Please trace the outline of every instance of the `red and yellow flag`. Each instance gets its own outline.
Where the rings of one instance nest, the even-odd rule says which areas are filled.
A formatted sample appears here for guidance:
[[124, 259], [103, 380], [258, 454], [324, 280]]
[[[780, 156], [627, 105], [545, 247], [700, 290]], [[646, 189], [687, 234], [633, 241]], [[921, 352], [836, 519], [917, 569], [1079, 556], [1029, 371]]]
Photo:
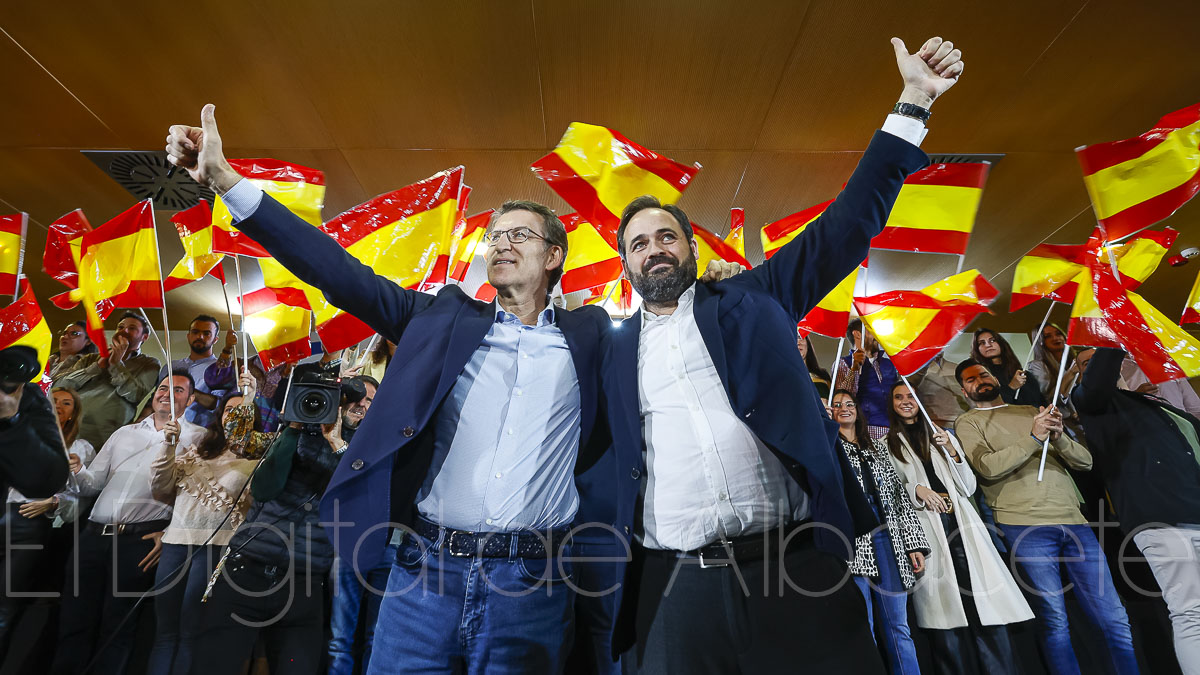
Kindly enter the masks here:
[[841, 282], [809, 311], [798, 325], [798, 329], [806, 335], [813, 332], [832, 338], [841, 338], [846, 334], [853, 302], [859, 267]]
[[1113, 273], [1109, 265], [1095, 263], [1080, 284], [1072, 310], [1067, 339], [1069, 345], [1124, 348], [1134, 359], [1150, 381], [1157, 384], [1172, 380], [1200, 375], [1200, 341], [1172, 322], [1139, 295], [1125, 288]]
[[922, 368], [939, 353], [979, 314], [985, 312], [998, 295], [998, 291], [976, 270], [970, 270], [947, 278], [918, 291], [891, 291], [868, 297], [854, 299], [854, 307], [890, 357], [900, 374], [907, 376]]
[[1189, 294], [1180, 324], [1200, 323], [1200, 274], [1198, 274]]
[[730, 224], [731, 228], [723, 240], [745, 260], [745, 255], [744, 227], [745, 217], [744, 208], [731, 208]]
[[266, 370], [286, 362], [302, 359], [312, 354], [310, 339], [311, 311], [288, 306], [280, 302], [271, 289], [265, 288], [244, 295], [242, 307], [244, 326], [252, 341]]
[[597, 305], [610, 304], [616, 309], [627, 312], [632, 306], [634, 292], [629, 281], [622, 277], [604, 285], [589, 289], [589, 295], [584, 301], [584, 305]]
[[698, 164], [689, 167], [654, 152], [632, 141], [616, 131], [605, 127], [575, 122], [570, 124], [554, 151], [531, 164], [534, 172], [587, 221], [593, 224], [615, 248], [615, 236], [622, 211], [634, 198], [652, 194], [664, 203], [675, 203], [700, 169]]
[[[273, 159], [232, 159], [228, 162], [238, 173], [258, 186], [303, 220], [315, 226], [320, 226], [325, 190], [325, 175], [318, 170]], [[260, 245], [232, 226], [232, 219], [222, 199], [218, 195], [212, 209], [213, 236], [213, 251], [220, 253], [264, 258], [270, 256]]]
[[165, 290], [169, 291], [200, 279], [209, 274], [225, 284], [225, 278], [221, 264], [225, 254], [213, 252], [213, 238], [212, 213], [207, 201], [201, 199], [198, 204], [186, 210], [177, 213], [170, 219], [175, 225], [184, 248], [184, 255], [164, 281]]
[[1115, 258], [1123, 285], [1130, 290], [1136, 289], [1156, 268], [1173, 243], [1178, 233], [1169, 227], [1161, 231], [1143, 232], [1116, 246], [1105, 246], [1101, 229], [1095, 230], [1087, 242], [1081, 245], [1040, 245], [1021, 258], [1015, 270], [1010, 301], [1010, 311], [1015, 311], [1043, 298], [1066, 303], [1074, 302], [1081, 278], [1090, 275], [1090, 266], [1096, 262], [1107, 265]]
[[90, 327], [95, 330], [100, 328], [103, 320], [117, 307], [160, 308], [164, 306], [152, 201], [146, 198], [98, 228], [83, 235], [80, 250], [78, 289], [71, 291], [70, 297], [76, 301], [83, 301]]
[[[53, 336], [43, 316], [27, 280], [22, 279], [20, 283], [21, 294], [17, 300], [0, 310], [0, 349], [21, 345], [32, 347], [37, 351], [39, 363], [44, 370], [51, 351]], [[42, 375], [40, 371], [31, 381], [40, 381]]]
[[617, 279], [622, 274], [622, 264], [617, 251], [610, 245], [596, 228], [576, 212], [561, 217], [567, 233], [568, 247], [561, 283], [562, 293], [570, 293], [602, 286]]
[[433, 291], [450, 282], [451, 261], [455, 259], [467, 226], [467, 219], [466, 212], [469, 207], [469, 199], [472, 188], [465, 184], [461, 186], [454, 226], [446, 241], [440, 246], [439, 251], [431, 270], [420, 287], [421, 292]]
[[1200, 103], [1163, 116], [1153, 129], [1134, 138], [1082, 147], [1076, 150], [1097, 220], [1105, 231], [1109, 240], [1119, 239], [1152, 225], [1168, 217], [1200, 191]]
[[883, 230], [871, 243], [871, 248], [928, 253], [963, 254], [966, 250], [990, 167], [990, 163], [942, 163], [932, 165], [909, 176], [903, 184]]
[[764, 227], [759, 231], [764, 253], [764, 259], [768, 259], [774, 255], [776, 251], [798, 236], [807, 226], [816, 220], [834, 200], [830, 200], [785, 217]]
[[[78, 288], [78, 272], [75, 261], [81, 257], [82, 236], [93, 230], [81, 209], [77, 209], [59, 218], [49, 226], [43, 258], [43, 272], [72, 289]], [[71, 309], [78, 304], [78, 300], [71, 300], [69, 291], [51, 297], [51, 302], [63, 309]]]
[[697, 267], [699, 276], [703, 275], [709, 262], [713, 260], [721, 260], [738, 263], [748, 270], [751, 266], [745, 257], [719, 237], [698, 225], [692, 223], [694, 238], [697, 244], [698, 254]]
[[21, 269], [28, 218], [26, 212], [8, 215], [0, 215], [0, 296], [15, 296], [18, 288], [18, 280]]
[[482, 256], [486, 249], [486, 242], [483, 237], [495, 209], [490, 209], [486, 211], [467, 218], [459, 244], [454, 254], [454, 261], [450, 271], [450, 278], [461, 283], [465, 278], [472, 261], [478, 256]]

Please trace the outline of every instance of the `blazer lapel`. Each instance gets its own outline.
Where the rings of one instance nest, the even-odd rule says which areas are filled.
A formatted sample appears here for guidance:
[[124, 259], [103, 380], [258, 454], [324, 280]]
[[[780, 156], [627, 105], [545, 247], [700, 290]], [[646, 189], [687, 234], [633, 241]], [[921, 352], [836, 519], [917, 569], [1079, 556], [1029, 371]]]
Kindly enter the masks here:
[[565, 310], [555, 307], [554, 313], [557, 326], [562, 333], [569, 349], [579, 385], [581, 409], [581, 445], [587, 442], [594, 422], [595, 398], [595, 389], [592, 377], [592, 364], [588, 357], [589, 353], [594, 354], [594, 345], [596, 337], [581, 330], [579, 317]]
[[[614, 374], [617, 381], [620, 404], [626, 407], [626, 418], [636, 427], [640, 417], [638, 383], [638, 353], [641, 324], [641, 313], [638, 311], [614, 330], [612, 339], [614, 347], [613, 362]], [[635, 428], [633, 433], [640, 441], [640, 431]]]
[[452, 385], [474, 352], [483, 340], [495, 319], [495, 305], [490, 303], [481, 306], [469, 301], [461, 307], [455, 319], [448, 342], [447, 351], [437, 389], [438, 401], [442, 398]]

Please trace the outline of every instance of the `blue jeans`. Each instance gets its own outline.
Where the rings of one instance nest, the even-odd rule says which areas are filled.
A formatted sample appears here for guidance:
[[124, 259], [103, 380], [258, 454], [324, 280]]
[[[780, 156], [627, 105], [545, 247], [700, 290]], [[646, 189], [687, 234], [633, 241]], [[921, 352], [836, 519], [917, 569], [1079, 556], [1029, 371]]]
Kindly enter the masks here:
[[372, 657], [367, 670], [372, 675], [454, 673], [489, 675], [511, 673], [561, 673], [572, 628], [574, 591], [567, 582], [571, 569], [569, 562], [558, 558], [495, 558], [453, 557], [439, 542], [406, 533], [398, 550], [381, 604]]
[[[147, 671], [148, 675], [187, 675], [191, 669], [192, 647], [200, 626], [201, 597], [222, 550], [220, 546], [211, 545], [202, 547], [174, 544], [163, 544], [159, 562], [157, 566], [153, 597], [156, 619], [155, 641], [151, 650]], [[185, 568], [189, 552], [195, 553]]]
[[853, 577], [866, 601], [868, 618], [873, 636], [877, 617], [883, 623], [884, 647], [889, 659], [889, 672], [893, 675], [919, 675], [920, 671], [915, 647], [907, 621], [907, 596], [899, 572], [893, 544], [887, 529], [883, 527], [872, 534], [873, 547], [880, 576], [878, 581], [860, 576]]
[[[354, 570], [353, 565], [339, 558], [334, 567], [334, 593], [331, 610], [331, 638], [328, 644], [329, 667], [327, 675], [352, 675], [356, 672], [365, 672], [370, 659], [375, 628], [382, 597], [385, 592], [390, 571], [398, 549], [396, 545], [388, 545], [380, 564], [368, 571], [364, 577]], [[360, 671], [355, 671], [356, 659], [354, 641], [360, 615], [365, 622], [361, 658], [356, 661], [362, 666]], [[364, 599], [366, 604], [364, 615], [363, 605]]]
[[[1020, 566], [1026, 591], [1037, 618], [1039, 639], [1047, 665], [1054, 675], [1076, 675], [1081, 672], [1071, 644], [1064, 594], [1073, 588], [1084, 612], [1104, 635], [1110, 659], [1118, 675], [1137, 674], [1138, 668], [1127, 615], [1113, 584], [1105, 557], [1092, 530], [1085, 525], [1055, 525], [1017, 526], [1000, 524], [1010, 548], [1012, 562]], [[1063, 588], [1059, 563], [1065, 569], [1072, 587]]]

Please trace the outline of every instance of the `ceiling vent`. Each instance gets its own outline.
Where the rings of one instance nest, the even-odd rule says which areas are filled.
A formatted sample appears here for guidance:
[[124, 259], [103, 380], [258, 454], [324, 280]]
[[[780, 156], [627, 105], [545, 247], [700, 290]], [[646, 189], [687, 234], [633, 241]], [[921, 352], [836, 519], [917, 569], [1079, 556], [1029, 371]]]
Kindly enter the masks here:
[[194, 182], [187, 172], [170, 164], [165, 151], [81, 151], [99, 168], [139, 200], [149, 198], [153, 200], [156, 209], [178, 211], [196, 205], [201, 198], [213, 202], [213, 191]]

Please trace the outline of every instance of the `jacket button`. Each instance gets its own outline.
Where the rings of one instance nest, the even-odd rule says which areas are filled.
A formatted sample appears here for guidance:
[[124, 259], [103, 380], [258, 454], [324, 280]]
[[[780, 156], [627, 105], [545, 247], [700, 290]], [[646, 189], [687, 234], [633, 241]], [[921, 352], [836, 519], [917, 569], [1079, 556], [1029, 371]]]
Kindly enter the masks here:
[[415, 431], [412, 426], [406, 426], [402, 432], [405, 437], [411, 437], [414, 435]]
[[354, 470], [361, 470], [364, 465], [363, 459], [355, 459], [351, 464], [351, 468]]
[[631, 472], [631, 477], [636, 480], [640, 478], [641, 474], [641, 473], [638, 468], [633, 468]]
[[624, 531], [627, 536], [630, 532], [630, 527], [628, 526], [624, 526]]

